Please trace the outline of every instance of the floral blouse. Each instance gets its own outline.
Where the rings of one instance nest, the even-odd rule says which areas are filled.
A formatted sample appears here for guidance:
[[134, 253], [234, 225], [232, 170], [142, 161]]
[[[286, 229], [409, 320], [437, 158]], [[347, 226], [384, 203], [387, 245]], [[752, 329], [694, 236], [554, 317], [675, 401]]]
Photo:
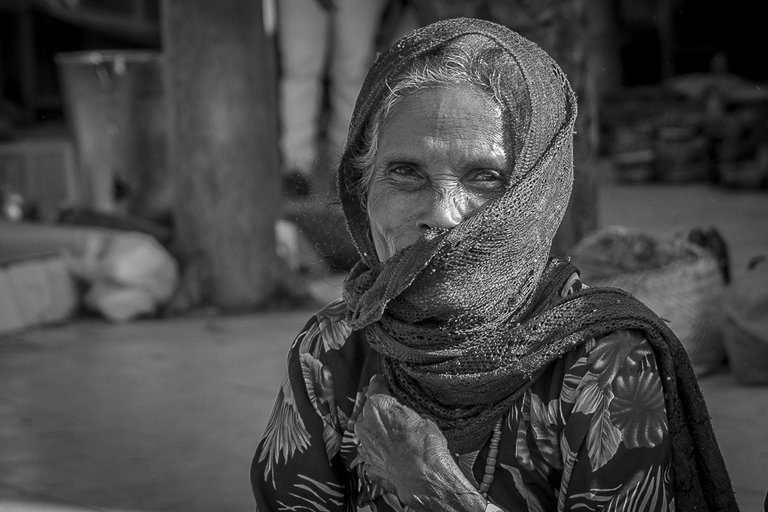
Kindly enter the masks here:
[[[674, 511], [667, 419], [659, 374], [649, 343], [635, 331], [618, 331], [587, 343], [551, 363], [542, 376], [515, 402], [503, 420], [495, 477], [488, 492], [489, 510], [544, 512], [549, 511]], [[251, 478], [258, 511], [403, 511], [396, 496], [382, 492], [363, 476], [357, 456], [354, 423], [364, 403], [366, 388], [378, 369], [378, 357], [359, 332], [352, 332], [345, 320], [346, 307], [342, 301], [335, 301], [312, 318], [300, 332], [289, 351], [287, 376], [280, 388], [274, 409], [253, 461]], [[482, 481], [489, 441], [479, 452], [455, 455], [459, 466], [474, 483]]]

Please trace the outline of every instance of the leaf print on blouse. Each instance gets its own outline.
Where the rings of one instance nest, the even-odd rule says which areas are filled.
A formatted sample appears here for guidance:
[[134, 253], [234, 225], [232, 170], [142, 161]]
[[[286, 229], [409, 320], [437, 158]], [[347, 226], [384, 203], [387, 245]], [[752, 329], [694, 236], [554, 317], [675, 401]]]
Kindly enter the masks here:
[[528, 432], [531, 421], [531, 392], [526, 392], [523, 397], [520, 409], [517, 413], [518, 422], [516, 427], [515, 450], [515, 458], [519, 466], [527, 471], [531, 472], [535, 471], [534, 463], [530, 452], [530, 448], [528, 440]]
[[535, 494], [528, 491], [527, 487], [524, 483], [520, 470], [516, 467], [501, 463], [500, 466], [503, 470], [507, 471], [512, 476], [515, 488], [525, 501], [529, 512], [546, 512], [543, 506]]
[[606, 386], [612, 382], [623, 366], [627, 364], [630, 353], [641, 343], [642, 339], [634, 336], [628, 331], [616, 331], [601, 339], [592, 349], [588, 356], [588, 363], [590, 367], [590, 372], [597, 376], [601, 386]]
[[341, 446], [342, 432], [338, 431], [337, 422], [333, 378], [331, 373], [320, 361], [309, 354], [300, 354], [300, 363], [305, 384], [310, 402], [323, 423], [323, 439], [329, 459], [333, 458], [338, 452]]
[[530, 423], [535, 435], [535, 444], [547, 465], [551, 468], [558, 471], [562, 469], [562, 460], [560, 457], [560, 450], [558, 437], [559, 425], [558, 421], [560, 414], [559, 409], [560, 399], [554, 399], [545, 404], [535, 392], [528, 391], [531, 403], [530, 410]]
[[667, 420], [665, 406], [659, 375], [647, 369], [640, 372], [628, 375], [619, 375], [613, 383], [614, 398], [610, 405], [610, 413], [614, 423], [622, 432], [624, 445], [628, 448], [646, 447], [651, 448], [660, 444], [667, 434]]
[[558, 499], [557, 511], [560, 512], [564, 510], [565, 500], [568, 494], [567, 491], [578, 455], [576, 451], [570, 448], [565, 431], [561, 435], [561, 440], [560, 444], [561, 450], [561, 455], [563, 462], [563, 468], [560, 487], [558, 494], [557, 493]]
[[365, 386], [362, 390], [358, 391], [354, 400], [350, 396], [348, 399], [353, 402], [353, 410], [348, 418], [344, 411], [340, 406], [337, 410], [339, 424], [343, 430], [343, 434], [341, 450], [341, 454], [350, 469], [360, 462], [357, 452], [357, 437], [354, 431], [355, 422], [361, 412], [366, 400], [366, 392], [369, 386]]
[[571, 495], [571, 510], [578, 510], [612, 512], [620, 511], [633, 512], [675, 512], [674, 501], [672, 494], [670, 467], [653, 466], [647, 471], [638, 471], [625, 483], [617, 487], [604, 489], [592, 489], [587, 493]]
[[610, 403], [613, 398], [613, 393], [610, 387], [605, 388], [601, 387], [597, 376], [589, 371], [582, 380], [579, 393], [572, 413], [580, 412], [590, 417], [590, 424], [586, 439], [589, 459], [592, 470], [596, 471], [603, 466], [615, 455], [622, 437], [621, 431], [612, 423], [610, 411]]
[[288, 505], [278, 501], [279, 511], [301, 511], [305, 510], [314, 512], [317, 511], [327, 512], [330, 510], [326, 505], [332, 505], [335, 509], [344, 505], [344, 489], [341, 485], [330, 482], [320, 482], [300, 473], [296, 475], [300, 481], [293, 484], [290, 495], [307, 504], [295, 503]]
[[346, 319], [346, 303], [340, 299], [325, 306], [322, 310], [315, 314], [315, 320], [304, 333], [300, 334], [301, 339], [300, 353], [310, 353], [317, 358], [321, 352], [334, 349], [338, 350], [343, 346], [352, 331]]
[[561, 403], [571, 404], [575, 402], [578, 396], [579, 387], [581, 383], [581, 373], [585, 370], [580, 370], [586, 366], [587, 357], [585, 356], [576, 360], [573, 365], [569, 368], [564, 377], [560, 394]]
[[280, 462], [280, 455], [286, 461], [297, 452], [302, 453], [309, 445], [310, 436], [297, 409], [293, 393], [287, 376], [281, 385], [275, 405], [271, 414], [262, 440], [263, 448], [258, 462], [267, 461], [264, 474], [265, 482], [271, 475], [273, 488], [276, 488], [272, 473], [273, 465]]

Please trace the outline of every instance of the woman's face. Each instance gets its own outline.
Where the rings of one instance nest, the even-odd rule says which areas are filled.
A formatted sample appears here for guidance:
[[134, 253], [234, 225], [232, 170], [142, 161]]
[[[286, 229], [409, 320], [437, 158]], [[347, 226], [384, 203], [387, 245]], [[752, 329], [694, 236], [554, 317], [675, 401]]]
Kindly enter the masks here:
[[374, 243], [379, 259], [385, 261], [398, 251], [412, 244], [429, 228], [451, 228], [474, 213], [488, 201], [503, 194], [508, 180], [508, 159], [504, 148], [503, 125], [500, 108], [486, 96], [468, 87], [455, 86], [427, 89], [407, 95], [395, 105], [380, 129], [377, 153], [367, 199], [367, 208]]

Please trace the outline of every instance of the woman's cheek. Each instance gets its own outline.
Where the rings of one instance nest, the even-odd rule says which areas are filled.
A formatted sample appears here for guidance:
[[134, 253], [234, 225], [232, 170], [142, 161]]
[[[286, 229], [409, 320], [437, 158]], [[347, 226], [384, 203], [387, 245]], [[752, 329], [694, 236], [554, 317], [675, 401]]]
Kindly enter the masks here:
[[369, 195], [367, 208], [372, 238], [380, 260], [385, 261], [391, 257], [397, 251], [415, 242], [420, 235], [412, 219], [414, 206], [409, 198], [405, 198], [401, 192], [385, 189], [389, 187], [378, 187], [374, 184]]
[[390, 236], [388, 236], [385, 230], [375, 220], [371, 220], [371, 234], [375, 249], [379, 260], [383, 262], [387, 260], [396, 252], [395, 248], [394, 239]]

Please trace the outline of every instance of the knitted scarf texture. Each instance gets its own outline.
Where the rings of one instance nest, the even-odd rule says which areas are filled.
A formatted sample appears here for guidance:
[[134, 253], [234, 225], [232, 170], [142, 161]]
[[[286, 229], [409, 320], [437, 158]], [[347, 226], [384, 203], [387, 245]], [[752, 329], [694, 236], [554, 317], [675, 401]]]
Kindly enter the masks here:
[[[467, 452], [483, 444], [496, 422], [552, 361], [588, 340], [621, 329], [642, 329], [655, 351], [663, 379], [673, 452], [677, 510], [737, 510], [731, 487], [696, 380], [684, 349], [664, 323], [643, 305], [622, 291], [590, 289], [562, 299], [559, 291], [574, 269], [569, 264], [548, 258], [552, 240], [567, 207], [573, 178], [572, 143], [577, 101], [561, 69], [542, 49], [511, 30], [489, 22], [463, 18], [439, 22], [412, 32], [379, 57], [367, 75], [353, 114], [346, 149], [339, 168], [338, 186], [347, 225], [361, 257], [345, 281], [344, 294], [352, 327], [364, 330], [368, 341], [381, 356], [383, 372], [395, 398], [438, 424], [453, 451]], [[367, 213], [359, 192], [360, 171], [352, 162], [366, 125], [405, 70], [451, 45], [473, 54], [482, 54], [501, 75], [502, 94], [497, 97], [503, 109], [507, 154], [513, 158], [506, 192], [451, 230], [433, 230], [383, 263], [379, 262], [370, 235]]]

